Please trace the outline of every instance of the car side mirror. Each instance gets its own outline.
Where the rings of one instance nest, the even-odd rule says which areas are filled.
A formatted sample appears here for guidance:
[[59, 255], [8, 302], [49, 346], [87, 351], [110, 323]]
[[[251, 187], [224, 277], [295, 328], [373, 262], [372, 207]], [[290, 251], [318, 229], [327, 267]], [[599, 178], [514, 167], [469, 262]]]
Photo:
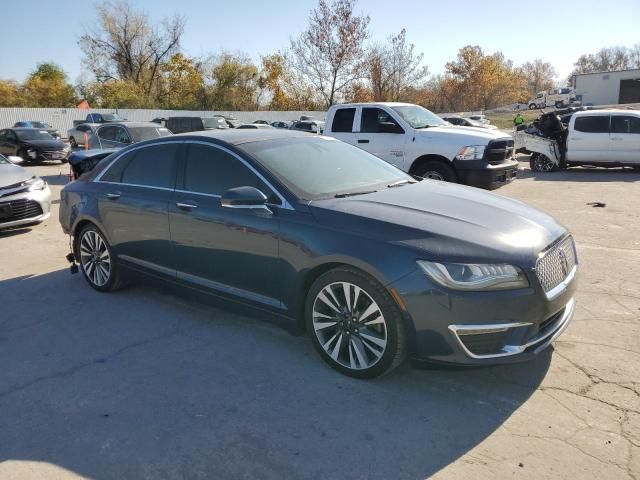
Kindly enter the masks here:
[[380, 122], [378, 125], [378, 132], [381, 133], [403, 133], [400, 127], [398, 127], [395, 123], [391, 122]]
[[231, 188], [224, 192], [221, 198], [221, 203], [222, 207], [243, 209], [263, 209], [271, 212], [271, 210], [266, 206], [268, 199], [266, 195], [255, 187], [247, 186], [240, 186], [242, 187]]
[[23, 158], [16, 156], [10, 156], [6, 157], [11, 163], [16, 164], [20, 164], [24, 162]]

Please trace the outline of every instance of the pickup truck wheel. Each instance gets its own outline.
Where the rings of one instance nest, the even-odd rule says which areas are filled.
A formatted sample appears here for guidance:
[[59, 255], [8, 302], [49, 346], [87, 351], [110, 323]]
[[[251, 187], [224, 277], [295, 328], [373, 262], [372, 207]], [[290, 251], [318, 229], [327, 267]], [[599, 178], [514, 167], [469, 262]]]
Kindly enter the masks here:
[[435, 161], [427, 161], [418, 167], [415, 173], [422, 178], [456, 183], [458, 182], [457, 175], [453, 168], [443, 162]]
[[533, 103], [531, 104], [529, 104], [529, 108], [530, 110], [534, 110], [537, 109], [537, 105]]
[[563, 102], [558, 101], [556, 102], [555, 103], [555, 108], [558, 109], [563, 108], [564, 105]]
[[557, 165], [553, 163], [551, 159], [544, 155], [539, 153], [533, 153], [530, 158], [530, 170], [537, 172], [550, 172], [554, 171], [558, 169]]

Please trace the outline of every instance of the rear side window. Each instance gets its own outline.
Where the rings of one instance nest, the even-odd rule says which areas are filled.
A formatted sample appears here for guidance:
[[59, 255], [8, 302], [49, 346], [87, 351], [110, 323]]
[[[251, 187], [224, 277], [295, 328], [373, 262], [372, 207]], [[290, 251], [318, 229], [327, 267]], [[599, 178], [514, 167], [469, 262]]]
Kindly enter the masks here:
[[280, 200], [271, 190], [253, 171], [232, 155], [220, 149], [200, 144], [191, 144], [186, 159], [184, 177], [184, 189], [191, 192], [202, 193], [216, 195], [222, 195], [227, 189], [244, 186], [251, 186], [260, 190], [269, 198], [269, 202], [279, 204]]
[[175, 176], [176, 155], [179, 147], [178, 143], [161, 145], [150, 146], [135, 150], [124, 155], [111, 166], [99, 180], [103, 181], [145, 186], [168, 188], [174, 188]]
[[336, 111], [333, 119], [332, 128], [332, 132], [352, 132], [353, 125], [355, 114], [356, 108], [341, 108]]
[[640, 117], [631, 116], [613, 115], [611, 121], [611, 132], [613, 133], [636, 134], [640, 134]]
[[603, 115], [605, 116], [585, 116], [577, 117], [575, 121], [574, 128], [577, 131], [589, 133], [609, 133], [609, 116]]

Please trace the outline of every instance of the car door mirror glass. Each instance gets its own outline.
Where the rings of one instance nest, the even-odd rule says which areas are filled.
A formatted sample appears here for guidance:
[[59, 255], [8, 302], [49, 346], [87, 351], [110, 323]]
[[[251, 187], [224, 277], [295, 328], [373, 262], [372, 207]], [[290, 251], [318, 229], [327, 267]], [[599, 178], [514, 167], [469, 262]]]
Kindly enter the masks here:
[[221, 204], [223, 207], [234, 208], [267, 208], [266, 205], [268, 199], [266, 195], [255, 187], [247, 186], [242, 186], [229, 189], [224, 192], [221, 198]]

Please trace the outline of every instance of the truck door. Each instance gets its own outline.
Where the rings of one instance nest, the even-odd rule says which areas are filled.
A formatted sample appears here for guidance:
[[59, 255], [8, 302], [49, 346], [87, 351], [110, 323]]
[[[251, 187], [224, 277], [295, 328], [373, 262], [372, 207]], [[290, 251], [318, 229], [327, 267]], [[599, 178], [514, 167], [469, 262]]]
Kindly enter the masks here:
[[356, 136], [357, 142], [357, 146], [402, 169], [404, 166], [405, 146], [406, 136], [404, 130], [388, 111], [375, 107], [362, 107], [359, 132]]
[[571, 120], [567, 145], [567, 157], [570, 162], [613, 162], [612, 156], [609, 150], [611, 144], [609, 130], [610, 115], [608, 113], [602, 114], [595, 113], [587, 115], [574, 115]]
[[612, 115], [611, 120], [610, 146], [610, 151], [614, 160], [621, 163], [640, 164], [640, 117], [632, 115], [621, 115]]
[[347, 107], [345, 108], [339, 108], [335, 111], [330, 128], [331, 136], [346, 143], [353, 145], [357, 145], [354, 125], [356, 118], [356, 107]]

